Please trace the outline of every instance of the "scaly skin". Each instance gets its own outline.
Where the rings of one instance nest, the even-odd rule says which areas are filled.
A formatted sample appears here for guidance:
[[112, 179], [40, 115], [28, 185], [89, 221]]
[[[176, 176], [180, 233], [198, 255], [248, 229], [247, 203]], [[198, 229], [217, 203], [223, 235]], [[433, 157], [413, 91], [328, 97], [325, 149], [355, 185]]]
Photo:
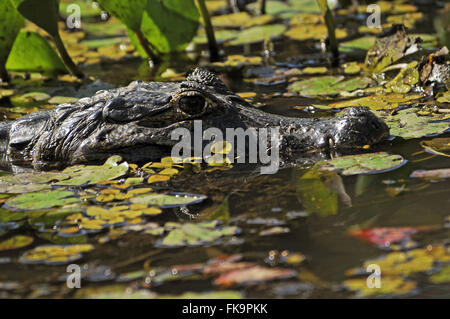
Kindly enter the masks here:
[[304, 156], [308, 151], [315, 150], [322, 152], [353, 150], [381, 142], [389, 136], [389, 130], [385, 123], [366, 108], [350, 108], [339, 117], [328, 119], [306, 119], [290, 118], [267, 113], [257, 110], [232, 92], [213, 74], [203, 69], [196, 69], [184, 82], [178, 83], [143, 82], [139, 81], [132, 82], [129, 86], [111, 90], [97, 92], [94, 96], [81, 99], [75, 103], [65, 103], [50, 111], [40, 111], [0, 125], [0, 152], [2, 156], [3, 167], [14, 165], [24, 167], [30, 166], [39, 169], [78, 163], [101, 162], [113, 154], [121, 155], [125, 160], [136, 162], [155, 160], [170, 154], [172, 146], [178, 142], [171, 139], [170, 134], [176, 128], [184, 127], [193, 132], [194, 120], [202, 120], [203, 130], [213, 126], [225, 133], [226, 128], [246, 128], [280, 127], [280, 158], [289, 160]]

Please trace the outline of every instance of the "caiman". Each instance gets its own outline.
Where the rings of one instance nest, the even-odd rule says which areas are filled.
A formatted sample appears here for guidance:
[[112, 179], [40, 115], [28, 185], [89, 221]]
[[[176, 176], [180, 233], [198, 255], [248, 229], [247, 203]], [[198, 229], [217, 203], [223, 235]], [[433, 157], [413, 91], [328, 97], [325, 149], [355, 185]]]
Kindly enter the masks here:
[[139, 162], [156, 160], [171, 153], [171, 149], [178, 141], [171, 139], [171, 133], [174, 129], [184, 127], [193, 132], [194, 120], [200, 120], [204, 129], [215, 127], [225, 133], [226, 128], [260, 128], [279, 127], [279, 150], [281, 160], [298, 157], [308, 152], [325, 153], [354, 150], [381, 142], [389, 136], [389, 129], [385, 123], [364, 107], [349, 108], [336, 117], [323, 119], [311, 119], [291, 118], [267, 113], [256, 108], [229, 90], [217, 76], [205, 69], [197, 68], [183, 82], [151, 82], [135, 81], [125, 87], [97, 92], [94, 96], [83, 98], [74, 103], [64, 103], [52, 110], [35, 112], [10, 122], [0, 123], [0, 141], [1, 163], [4, 169], [18, 166], [42, 169], [79, 163], [101, 162], [112, 155], [121, 155], [125, 161]]

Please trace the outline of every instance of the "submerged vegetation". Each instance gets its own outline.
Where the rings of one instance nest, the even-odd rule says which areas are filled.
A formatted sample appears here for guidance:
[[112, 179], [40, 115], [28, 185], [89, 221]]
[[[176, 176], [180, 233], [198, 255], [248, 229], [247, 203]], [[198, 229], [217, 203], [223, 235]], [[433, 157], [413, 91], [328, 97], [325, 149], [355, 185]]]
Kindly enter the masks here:
[[[132, 80], [180, 81], [194, 66], [202, 65], [222, 75], [225, 83], [256, 108], [295, 117], [331, 117], [352, 105], [368, 107], [390, 127], [391, 141], [379, 148], [365, 147], [356, 154], [336, 156], [299, 166], [285, 167], [272, 176], [256, 176], [254, 168], [218, 159], [207, 164], [167, 157], [154, 162], [134, 164], [114, 155], [102, 164], [68, 166], [62, 170], [40, 171], [21, 169], [0, 174], [0, 297], [151, 298], [339, 297], [440, 297], [433, 287], [448, 289], [450, 254], [448, 236], [449, 221], [448, 208], [450, 137], [450, 83], [448, 6], [436, 1], [433, 7], [420, 1], [377, 1], [381, 14], [379, 27], [367, 27], [368, 6], [311, 0], [247, 1], [243, 8], [230, 7], [227, 0], [79, 0], [8, 0], [0, 2], [0, 93], [0, 113], [6, 121], [40, 110], [50, 110], [62, 103], [72, 103], [101, 90], [128, 84]], [[82, 290], [66, 289], [66, 265], [78, 262], [82, 267]], [[382, 289], [370, 289], [365, 285], [371, 263], [382, 267]], [[214, 145], [213, 154], [228, 153], [227, 146]]]

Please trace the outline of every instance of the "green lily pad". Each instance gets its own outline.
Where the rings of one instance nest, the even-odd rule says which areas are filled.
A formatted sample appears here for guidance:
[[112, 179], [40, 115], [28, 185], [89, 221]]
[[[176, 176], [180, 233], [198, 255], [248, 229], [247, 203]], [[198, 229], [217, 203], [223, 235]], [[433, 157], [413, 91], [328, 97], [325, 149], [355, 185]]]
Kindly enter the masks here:
[[17, 194], [36, 192], [51, 189], [51, 185], [41, 184], [15, 184], [17, 185], [0, 182], [0, 193]]
[[357, 89], [364, 89], [373, 82], [371, 79], [364, 77], [357, 77], [346, 80], [345, 81], [343, 76], [323, 76], [319, 77], [315, 77], [299, 81], [294, 82], [289, 86], [288, 90], [291, 92], [297, 92], [304, 96], [331, 95], [338, 94], [344, 91], [349, 92], [353, 91]]
[[167, 236], [157, 243], [157, 246], [170, 248], [186, 246], [198, 246], [213, 243], [225, 236], [230, 236], [238, 234], [241, 230], [235, 226], [226, 226], [220, 227], [217, 222], [213, 221], [214, 222], [205, 222], [196, 224], [192, 223], [187, 223], [173, 229], [167, 234]]
[[6, 223], [21, 220], [26, 218], [27, 217], [27, 213], [23, 212], [15, 212], [3, 209], [2, 207], [0, 210], [0, 223]]
[[245, 12], [231, 13], [233, 14], [221, 15], [212, 17], [211, 22], [215, 28], [222, 27], [232, 27], [239, 28], [243, 27], [243, 28], [266, 24], [272, 21], [273, 17], [269, 15], [252, 16]]
[[[278, 16], [281, 18], [287, 18], [291, 17], [295, 15], [300, 11], [297, 10], [292, 8], [292, 7], [289, 3], [285, 2], [269, 0], [267, 1], [266, 2], [266, 13], [273, 16]], [[256, 7], [257, 3], [253, 3], [248, 5], [252, 8], [256, 10], [259, 9]]]
[[351, 52], [357, 50], [365, 52], [371, 48], [375, 42], [376, 37], [370, 36], [365, 36], [367, 37], [363, 37], [347, 41], [341, 43], [339, 47], [339, 51], [344, 52]]
[[69, 178], [69, 175], [64, 174], [56, 172], [34, 172], [30, 173], [23, 173], [19, 174], [9, 175], [0, 176], [0, 182], [12, 184], [26, 184], [41, 183], [45, 183], [53, 181], [60, 181]]
[[319, 162], [314, 166], [320, 170], [337, 171], [343, 175], [373, 174], [380, 173], [393, 170], [405, 164], [406, 162], [401, 155], [394, 155], [383, 152], [373, 153], [365, 154], [344, 156], [329, 160]]
[[72, 203], [76, 203], [80, 202], [80, 198], [72, 197], [76, 194], [74, 192], [61, 190], [55, 190], [53, 191], [47, 191], [31, 193], [22, 194], [15, 197], [10, 198], [6, 201], [6, 205], [12, 208], [21, 209], [41, 209], [59, 206], [61, 206]]
[[200, 195], [181, 193], [175, 193], [171, 195], [152, 193], [148, 194], [140, 195], [130, 199], [130, 202], [137, 204], [151, 205], [160, 207], [165, 208], [182, 206], [194, 204], [201, 202], [208, 197], [204, 195]]
[[34, 241], [33, 237], [28, 236], [16, 235], [7, 240], [0, 242], [0, 251], [10, 250], [15, 249], [17, 249], [25, 247], [29, 245]]
[[422, 98], [422, 95], [416, 94], [407, 94], [389, 93], [391, 94], [373, 95], [369, 96], [350, 100], [341, 101], [329, 104], [328, 106], [317, 106], [320, 108], [339, 108], [359, 106], [364, 106], [369, 108], [372, 110], [382, 110], [393, 109], [397, 108], [400, 104], [404, 105], [415, 101], [418, 99]]
[[125, 175], [129, 168], [128, 163], [124, 162], [120, 164], [121, 158], [120, 156], [111, 156], [104, 164], [100, 166], [90, 165], [78, 165], [65, 168], [62, 173], [71, 176], [67, 179], [53, 184], [56, 185], [77, 185], [94, 184], [103, 181], [111, 180], [119, 177]]
[[74, 97], [60, 96], [52, 96], [48, 101], [48, 103], [52, 104], [56, 104], [71, 103], [78, 101], [78, 98]]
[[231, 45], [239, 45], [260, 42], [265, 40], [269, 40], [274, 37], [280, 36], [285, 31], [286, 27], [281, 24], [274, 24], [272, 25], [256, 26], [244, 30], [240, 32], [235, 40], [228, 43]]
[[[296, 24], [284, 33], [284, 35], [291, 39], [300, 41], [309, 40], [320, 40], [325, 38], [328, 33], [326, 25], [322, 24]], [[347, 33], [345, 29], [336, 28], [335, 30], [337, 39], [339, 39], [347, 37]]]
[[437, 273], [436, 273], [431, 276], [430, 277], [430, 281], [433, 283], [437, 284], [446, 283], [450, 282], [450, 266], [447, 266], [442, 269], [442, 270]]
[[65, 264], [72, 262], [81, 258], [83, 252], [88, 252], [94, 249], [94, 246], [90, 244], [77, 244], [73, 245], [49, 245], [39, 246], [23, 254], [19, 260], [21, 263], [38, 264], [58, 265]]
[[62, 173], [50, 172], [35, 172], [31, 173], [25, 173], [12, 175], [8, 175], [0, 176], [0, 193], [25, 193], [41, 191], [46, 190], [51, 188], [51, 185], [45, 184], [52, 181], [60, 181], [68, 178], [70, 176]]
[[[214, 32], [215, 36], [217, 42], [220, 43], [226, 42], [236, 38], [238, 34], [238, 31], [234, 30], [219, 30]], [[200, 44], [205, 44], [209, 43], [207, 38], [206, 33], [202, 33], [195, 36], [193, 40], [193, 43]]]
[[46, 93], [42, 92], [31, 92], [21, 95], [16, 95], [10, 98], [10, 99], [12, 103], [13, 104], [17, 106], [32, 106], [38, 102], [45, 102], [50, 99], [50, 95]]
[[380, 115], [389, 127], [391, 135], [398, 136], [407, 139], [420, 138], [426, 136], [438, 135], [444, 133], [449, 130], [450, 127], [449, 122], [443, 121], [435, 121], [431, 118], [426, 116], [419, 116], [416, 112], [419, 110], [416, 108], [412, 108], [403, 110], [394, 115], [385, 116], [381, 113]]
[[440, 95], [438, 96], [437, 101], [441, 103], [450, 103], [450, 91], [445, 91], [447, 92], [444, 92]]

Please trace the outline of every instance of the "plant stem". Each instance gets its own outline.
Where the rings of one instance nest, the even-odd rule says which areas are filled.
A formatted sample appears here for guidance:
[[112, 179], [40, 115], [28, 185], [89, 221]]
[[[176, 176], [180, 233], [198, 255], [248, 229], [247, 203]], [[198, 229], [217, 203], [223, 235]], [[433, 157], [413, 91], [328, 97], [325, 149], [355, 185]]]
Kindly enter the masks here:
[[318, 3], [324, 17], [328, 32], [329, 47], [328, 45], [329, 50], [332, 54], [332, 65], [336, 67], [339, 63], [338, 59], [339, 57], [338, 45], [335, 33], [335, 24], [334, 20], [333, 15], [327, 4], [327, 0], [317, 0]]
[[195, 0], [198, 8], [199, 8], [204, 24], [207, 36], [211, 61], [217, 61], [219, 58], [219, 53], [218, 46], [216, 41], [213, 27], [211, 21], [209, 13], [205, 3], [205, 0]]
[[9, 76], [7, 71], [5, 67], [6, 66], [2, 64], [1, 66], [0, 64], [0, 83], [3, 82], [8, 82], [9, 80]]
[[146, 53], [149, 59], [152, 60], [153, 64], [155, 65], [160, 64], [161, 60], [153, 51], [150, 47], [148, 42], [141, 30], [140, 30], [136, 32], [137, 37], [139, 41], [139, 42]]
[[59, 35], [58, 33], [58, 35], [53, 37], [54, 39], [55, 44], [60, 55], [64, 63], [71, 73], [75, 75], [76, 77], [81, 79], [85, 77], [83, 73], [75, 64], [69, 55]]
[[266, 14], [266, 0], [258, 0], [259, 2], [260, 15], [261, 14]]

